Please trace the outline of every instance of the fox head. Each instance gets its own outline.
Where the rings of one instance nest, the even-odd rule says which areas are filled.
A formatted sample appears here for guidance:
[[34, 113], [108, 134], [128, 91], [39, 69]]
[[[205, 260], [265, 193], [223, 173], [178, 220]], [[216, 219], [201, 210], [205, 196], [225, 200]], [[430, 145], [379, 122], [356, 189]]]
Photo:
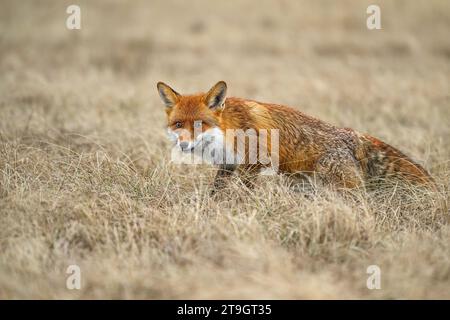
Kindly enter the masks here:
[[220, 127], [221, 114], [225, 106], [227, 87], [225, 81], [221, 81], [216, 84], [207, 92], [194, 95], [181, 95], [163, 82], [158, 82], [157, 87], [160, 96], [165, 106], [169, 138], [184, 152], [194, 152], [194, 150], [204, 151], [206, 147], [223, 143], [223, 133]]

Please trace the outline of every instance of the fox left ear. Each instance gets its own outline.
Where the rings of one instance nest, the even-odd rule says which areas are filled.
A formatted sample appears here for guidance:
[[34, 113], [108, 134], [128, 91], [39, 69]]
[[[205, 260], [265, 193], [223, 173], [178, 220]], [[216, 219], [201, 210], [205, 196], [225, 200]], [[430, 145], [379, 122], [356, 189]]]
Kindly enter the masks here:
[[174, 106], [179, 100], [180, 96], [181, 95], [164, 83], [162, 82], [158, 82], [157, 84], [157, 88], [160, 96], [165, 105], [169, 108]]
[[220, 81], [212, 87], [208, 92], [206, 95], [205, 101], [208, 107], [212, 109], [214, 109], [223, 108], [226, 96], [227, 89], [227, 85], [224, 81]]

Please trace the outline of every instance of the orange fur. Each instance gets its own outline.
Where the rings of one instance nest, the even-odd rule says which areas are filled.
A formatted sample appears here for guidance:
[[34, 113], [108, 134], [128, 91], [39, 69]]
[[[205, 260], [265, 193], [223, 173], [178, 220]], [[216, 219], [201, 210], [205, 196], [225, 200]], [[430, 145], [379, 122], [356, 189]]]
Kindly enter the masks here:
[[[175, 123], [181, 122], [184, 128], [193, 133], [193, 121], [202, 120], [205, 130], [212, 127], [218, 127], [224, 132], [228, 129], [254, 129], [258, 134], [260, 129], [279, 129], [279, 169], [280, 173], [311, 175], [316, 175], [323, 181], [342, 187], [357, 187], [363, 182], [378, 178], [397, 177], [416, 183], [434, 185], [433, 180], [425, 169], [410, 159], [398, 150], [375, 138], [365, 134], [361, 134], [349, 128], [339, 128], [289, 107], [275, 104], [263, 103], [251, 100], [230, 97], [225, 99], [226, 86], [225, 82], [220, 82], [207, 93], [202, 93], [194, 95], [180, 95], [164, 84], [158, 83], [158, 89], [167, 106], [168, 127], [174, 129]], [[235, 168], [221, 166], [216, 179], [216, 186], [222, 185], [218, 180], [228, 176]], [[239, 172], [254, 172], [264, 166], [259, 164], [251, 166], [244, 164], [239, 166]], [[271, 150], [270, 138], [267, 151]], [[214, 105], [217, 101], [221, 105]], [[171, 100], [168, 104], [166, 99]]]

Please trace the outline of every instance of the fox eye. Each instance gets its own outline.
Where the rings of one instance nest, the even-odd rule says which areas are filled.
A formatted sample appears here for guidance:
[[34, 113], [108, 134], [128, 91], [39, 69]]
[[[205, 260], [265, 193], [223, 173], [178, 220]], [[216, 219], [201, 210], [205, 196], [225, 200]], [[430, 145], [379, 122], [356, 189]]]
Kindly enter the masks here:
[[182, 123], [180, 122], [176, 122], [175, 124], [175, 128], [181, 128], [182, 127]]

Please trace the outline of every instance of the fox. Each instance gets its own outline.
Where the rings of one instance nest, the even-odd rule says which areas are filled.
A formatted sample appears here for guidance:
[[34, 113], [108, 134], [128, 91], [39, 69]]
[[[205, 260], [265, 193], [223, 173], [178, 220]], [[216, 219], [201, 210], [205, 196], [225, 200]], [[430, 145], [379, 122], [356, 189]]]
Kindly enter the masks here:
[[[196, 94], [182, 95], [163, 82], [157, 82], [157, 90], [164, 105], [167, 118], [167, 131], [176, 148], [183, 153], [192, 153], [198, 150], [224, 150], [223, 155], [219, 156], [219, 160], [229, 154], [236, 155], [237, 151], [236, 135], [225, 134], [230, 130], [253, 130], [257, 136], [268, 130], [278, 130], [278, 140], [276, 148], [277, 173], [318, 179], [326, 185], [331, 185], [338, 188], [351, 189], [377, 181], [382, 181], [392, 178], [411, 183], [436, 189], [435, 181], [424, 167], [414, 161], [396, 148], [370, 135], [348, 128], [338, 127], [308, 115], [292, 107], [288, 106], [233, 97], [227, 97], [227, 83], [219, 80], [209, 91]], [[254, 186], [254, 179], [261, 171], [270, 167], [272, 163], [248, 162], [249, 150], [246, 146], [239, 162], [218, 161], [217, 157], [210, 160], [211, 164], [217, 165], [218, 169], [213, 184], [213, 191], [222, 189], [232, 175], [236, 173], [248, 187]], [[275, 149], [274, 140], [266, 137], [268, 153]]]

